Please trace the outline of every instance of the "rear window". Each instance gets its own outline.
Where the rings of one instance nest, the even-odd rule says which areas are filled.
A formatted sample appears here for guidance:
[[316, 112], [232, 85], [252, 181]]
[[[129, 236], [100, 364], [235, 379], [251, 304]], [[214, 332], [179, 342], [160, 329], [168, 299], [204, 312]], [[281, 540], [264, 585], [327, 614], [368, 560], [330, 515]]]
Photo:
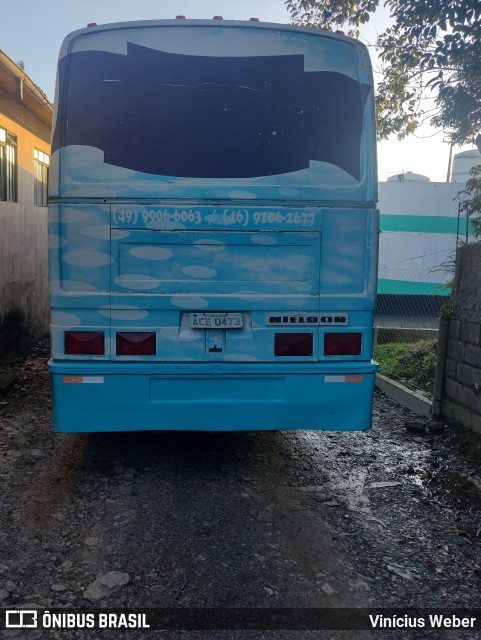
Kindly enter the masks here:
[[[360, 184], [365, 167], [363, 161], [363, 127], [365, 107], [372, 88], [357, 78], [357, 58], [352, 45], [316, 36], [281, 39], [280, 33], [260, 46], [262, 32], [236, 29], [238, 39], [216, 36], [214, 49], [210, 48], [209, 29], [169, 28], [145, 30], [141, 39], [138, 30], [120, 30], [116, 35], [116, 46], [101, 44], [101, 33], [95, 38], [84, 37], [82, 46], [73, 46], [59, 64], [58, 111], [53, 139], [53, 151], [84, 148], [85, 165], [103, 165], [136, 173], [123, 176], [134, 179], [214, 182], [227, 180], [232, 184], [244, 185], [246, 179], [262, 185]], [[167, 31], [178, 33], [176, 47], [162, 34]], [[71, 163], [71, 178], [79, 180], [78, 161]], [[115, 172], [98, 174], [115, 180]]]

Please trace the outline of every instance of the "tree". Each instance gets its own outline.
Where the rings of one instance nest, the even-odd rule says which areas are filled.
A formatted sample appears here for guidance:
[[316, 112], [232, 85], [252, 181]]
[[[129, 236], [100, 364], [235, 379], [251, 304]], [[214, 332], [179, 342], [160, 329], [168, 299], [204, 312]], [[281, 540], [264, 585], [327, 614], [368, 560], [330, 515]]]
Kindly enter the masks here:
[[460, 192], [460, 196], [466, 196], [460, 202], [461, 211], [465, 214], [466, 218], [467, 224], [471, 223], [471, 230], [474, 237], [478, 239], [481, 238], [481, 218], [479, 217], [481, 213], [481, 164], [472, 168], [470, 172], [470, 177], [467, 181], [464, 190]]
[[[383, 67], [383, 79], [377, 89], [376, 103], [378, 120], [378, 137], [383, 140], [395, 132], [400, 139], [416, 130], [423, 120], [428, 119], [436, 127], [449, 131], [452, 142], [456, 144], [471, 142], [481, 130], [481, 0], [386, 0], [385, 4], [390, 10], [392, 25], [378, 37], [377, 47]], [[349, 35], [358, 35], [360, 26], [368, 21], [379, 5], [379, 0], [286, 0], [285, 2], [294, 24], [319, 27], [332, 30], [349, 25]], [[427, 96], [434, 100], [434, 108], [431, 101], [426, 103]]]

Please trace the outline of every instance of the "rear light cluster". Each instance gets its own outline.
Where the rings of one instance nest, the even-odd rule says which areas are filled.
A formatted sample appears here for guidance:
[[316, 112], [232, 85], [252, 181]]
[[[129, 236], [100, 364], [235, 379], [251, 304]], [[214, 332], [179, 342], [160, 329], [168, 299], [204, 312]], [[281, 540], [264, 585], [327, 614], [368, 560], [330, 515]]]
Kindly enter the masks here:
[[65, 354], [72, 355], [104, 355], [104, 332], [78, 331], [66, 331], [64, 338]]
[[156, 355], [156, 335], [152, 332], [139, 332], [137, 333], [131, 332], [116, 333], [116, 354], [121, 356], [144, 355]]
[[[105, 354], [104, 333], [95, 331], [66, 331], [64, 338], [65, 355], [94, 355], [101, 356]], [[116, 332], [116, 356], [142, 356], [156, 355], [156, 334], [152, 332]], [[292, 332], [288, 333], [275, 333], [275, 357], [308, 357], [313, 355], [313, 334], [305, 332]], [[324, 334], [324, 356], [355, 356], [361, 354], [362, 346], [362, 333], [355, 333], [336, 332]]]
[[313, 356], [313, 333], [275, 333], [275, 356]]
[[[105, 347], [104, 332], [78, 331], [67, 331], [65, 334], [65, 354], [70, 355], [96, 355], [101, 356], [105, 354]], [[116, 334], [116, 354], [122, 356], [156, 355], [156, 336], [154, 332], [120, 332]]]
[[[303, 356], [305, 357], [313, 355], [313, 334], [304, 332], [300, 333], [290, 332], [292, 333], [275, 333], [275, 356], [282, 357]], [[336, 332], [336, 333], [324, 333], [324, 356], [355, 356], [361, 354], [362, 346], [362, 333], [352, 333]]]
[[362, 346], [362, 333], [350, 333], [338, 332], [336, 333], [326, 333], [324, 336], [324, 355], [331, 356], [360, 355]]

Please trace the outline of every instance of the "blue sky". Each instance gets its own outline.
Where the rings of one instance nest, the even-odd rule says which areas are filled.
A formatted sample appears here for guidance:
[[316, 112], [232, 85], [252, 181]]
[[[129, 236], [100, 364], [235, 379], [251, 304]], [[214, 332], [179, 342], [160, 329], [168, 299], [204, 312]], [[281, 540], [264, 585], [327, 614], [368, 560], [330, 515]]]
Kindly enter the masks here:
[[[14, 62], [24, 60], [26, 73], [53, 101], [57, 58], [62, 41], [67, 34], [92, 22], [101, 23], [150, 19], [169, 19], [181, 14], [191, 18], [211, 18], [215, 15], [222, 15], [226, 19], [248, 19], [254, 16], [265, 22], [289, 23], [289, 16], [283, 0], [183, 0], [84, 0], [73, 2], [69, 0], [48, 0], [42, 3], [37, 0], [8, 0], [2, 8], [2, 19], [0, 47]], [[379, 179], [384, 180], [391, 174], [409, 170], [424, 174], [437, 181], [444, 181], [446, 176], [449, 148], [444, 142], [442, 133], [433, 136], [436, 132], [428, 126], [424, 126], [417, 137], [412, 136], [401, 142], [394, 139], [378, 144], [378, 159]], [[390, 18], [383, 7], [363, 32], [361, 38], [366, 43], [375, 43], [376, 33], [384, 29]], [[454, 148], [455, 152], [469, 148], [469, 147]], [[375, 58], [372, 65], [377, 68]]]
[[220, 14], [226, 19], [247, 19], [257, 16], [261, 21], [287, 23], [290, 19], [282, 0], [205, 0], [76, 0], [47, 0], [43, 3], [36, 0], [7, 0], [2, 9], [2, 21], [0, 47], [13, 61], [24, 60], [25, 70], [34, 82], [53, 100], [56, 66], [59, 50], [64, 37], [72, 31], [86, 27], [88, 23], [96, 23], [100, 24], [123, 21], [157, 19], [171, 19], [180, 14], [189, 18], [208, 19]]

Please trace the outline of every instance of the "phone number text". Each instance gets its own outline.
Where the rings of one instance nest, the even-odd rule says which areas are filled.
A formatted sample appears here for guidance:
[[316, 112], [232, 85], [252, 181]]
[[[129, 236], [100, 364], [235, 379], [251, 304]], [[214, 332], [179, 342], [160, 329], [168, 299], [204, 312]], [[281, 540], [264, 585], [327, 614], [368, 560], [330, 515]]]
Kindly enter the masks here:
[[304, 227], [313, 227], [315, 220], [315, 211], [290, 211], [274, 210], [266, 211], [262, 210], [236, 209], [231, 208], [222, 210], [215, 209], [207, 212], [196, 209], [147, 209], [137, 210], [130, 207], [113, 211], [113, 223], [117, 226], [148, 226], [181, 224], [186, 225], [200, 225], [228, 227], [237, 226], [292, 225]]

